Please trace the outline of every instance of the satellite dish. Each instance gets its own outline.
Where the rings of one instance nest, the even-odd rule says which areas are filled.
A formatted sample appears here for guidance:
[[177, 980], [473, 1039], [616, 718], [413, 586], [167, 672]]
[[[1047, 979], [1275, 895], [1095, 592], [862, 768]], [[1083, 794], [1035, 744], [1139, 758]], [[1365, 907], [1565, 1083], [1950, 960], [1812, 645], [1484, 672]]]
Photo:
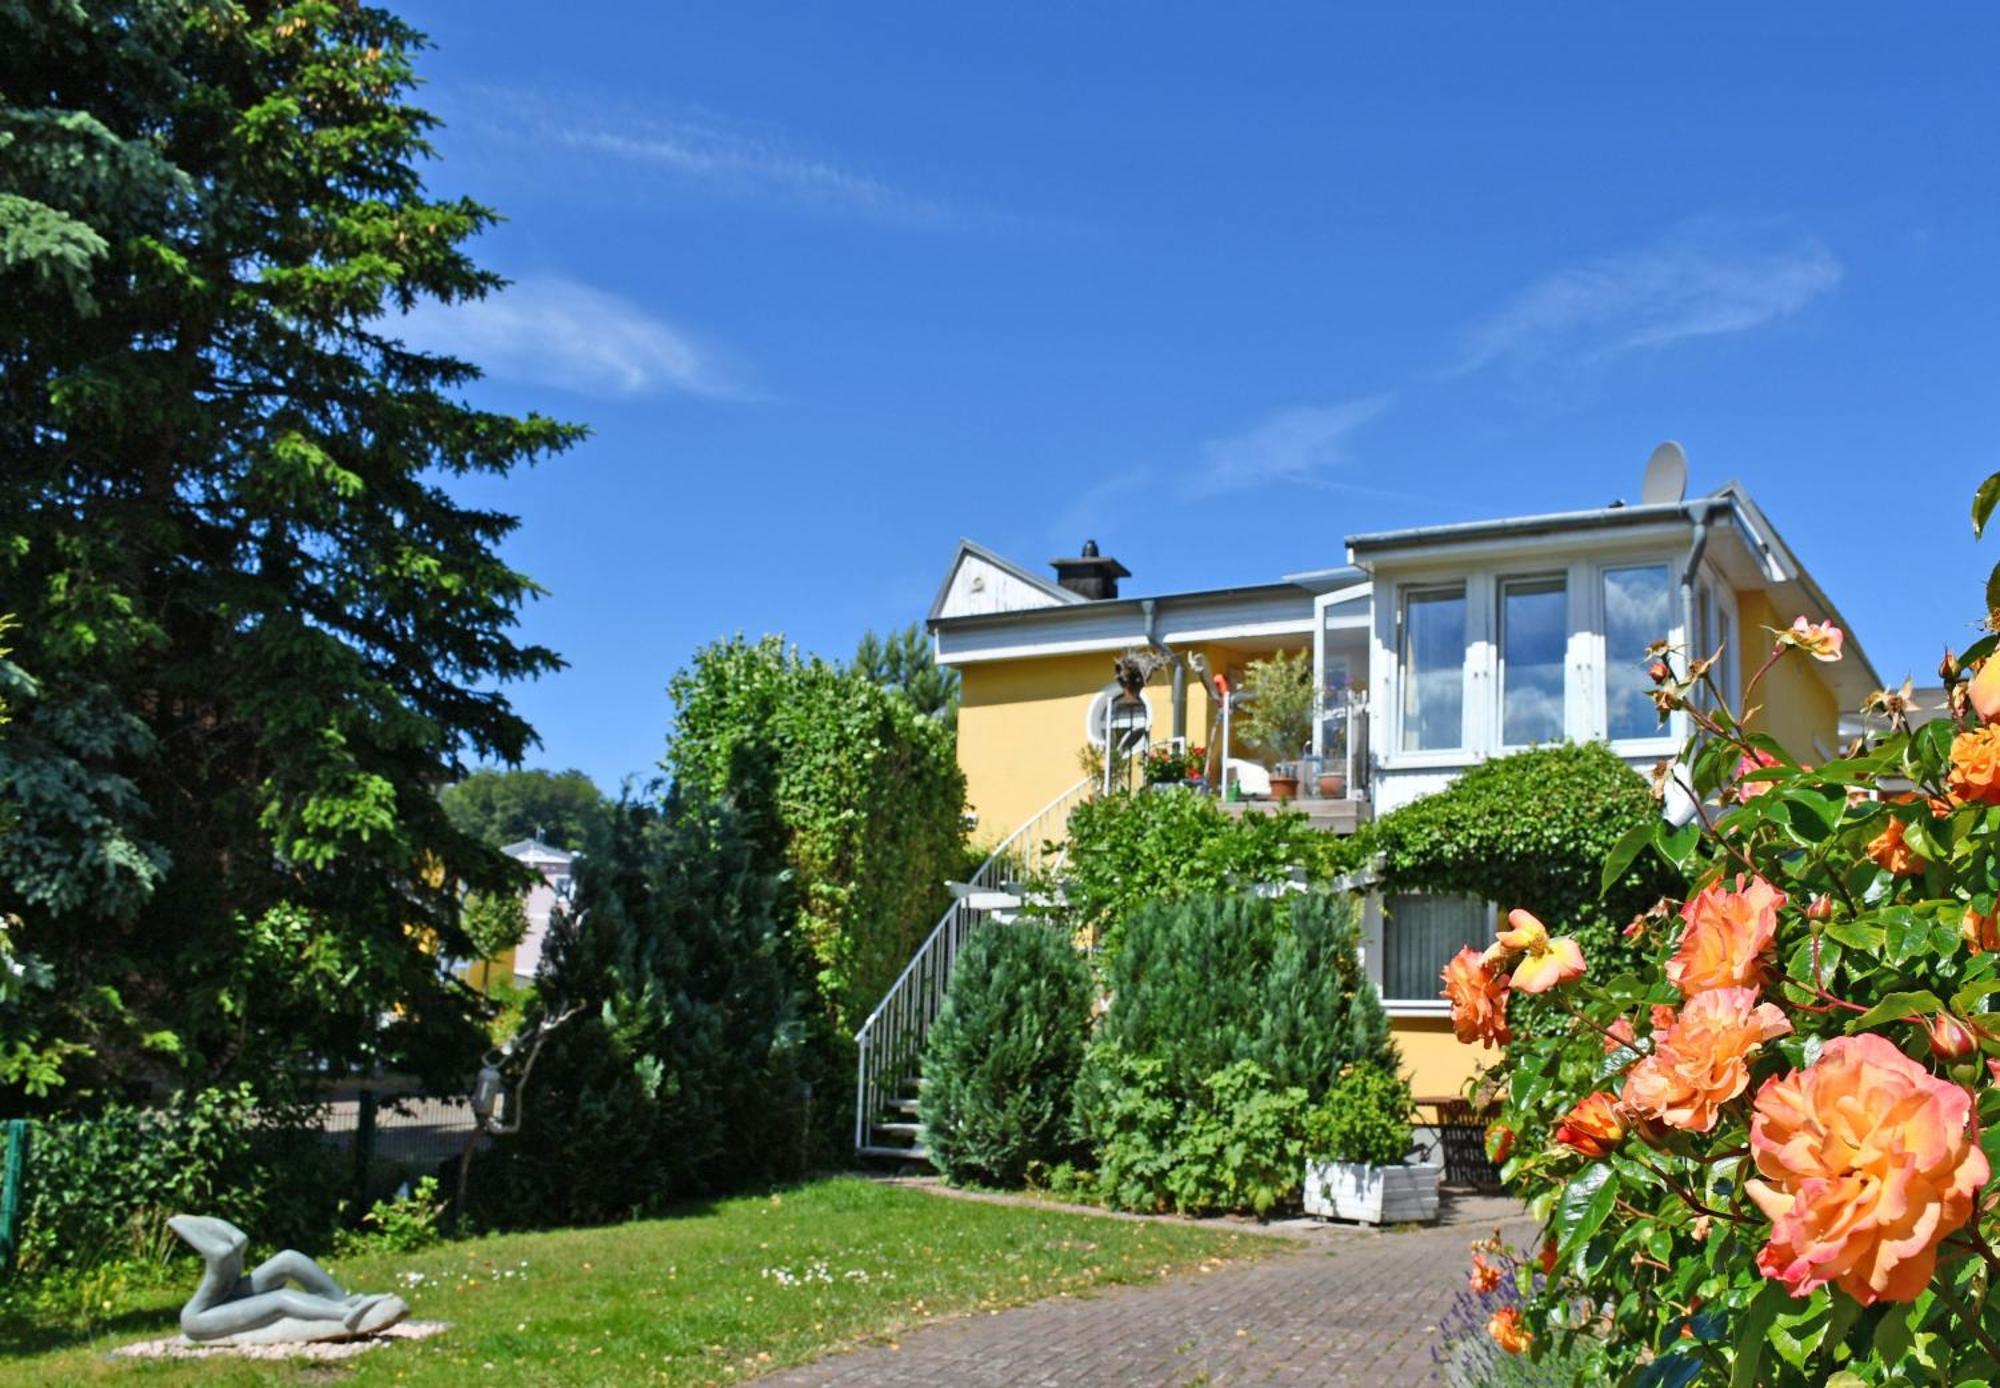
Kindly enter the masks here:
[[1687, 479], [1687, 458], [1679, 443], [1667, 441], [1657, 446], [1646, 465], [1641, 492], [1641, 504], [1676, 504], [1684, 499]]

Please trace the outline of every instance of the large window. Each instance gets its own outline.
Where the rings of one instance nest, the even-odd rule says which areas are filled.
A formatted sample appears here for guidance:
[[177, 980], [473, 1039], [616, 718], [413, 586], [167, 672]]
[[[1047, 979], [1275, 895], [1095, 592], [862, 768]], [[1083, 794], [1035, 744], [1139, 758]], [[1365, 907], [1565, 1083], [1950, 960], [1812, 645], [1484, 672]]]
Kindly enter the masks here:
[[1459, 748], [1463, 743], [1463, 708], [1466, 650], [1466, 597], [1463, 585], [1456, 587], [1413, 591], [1405, 595], [1400, 659], [1402, 678], [1402, 750], [1411, 751]]
[[1464, 896], [1414, 894], [1389, 896], [1383, 902], [1381, 993], [1385, 1001], [1436, 1003], [1440, 992], [1440, 976], [1447, 962], [1465, 946], [1484, 949], [1494, 938], [1492, 909], [1484, 902]]
[[1560, 577], [1503, 580], [1500, 586], [1501, 721], [1503, 745], [1514, 746], [1562, 741], [1564, 733], [1564, 702], [1568, 620], [1566, 582]]
[[1646, 671], [1648, 646], [1669, 637], [1672, 628], [1671, 589], [1668, 568], [1662, 564], [1607, 569], [1603, 574], [1606, 712], [1608, 736], [1613, 740], [1655, 738], [1663, 735]]

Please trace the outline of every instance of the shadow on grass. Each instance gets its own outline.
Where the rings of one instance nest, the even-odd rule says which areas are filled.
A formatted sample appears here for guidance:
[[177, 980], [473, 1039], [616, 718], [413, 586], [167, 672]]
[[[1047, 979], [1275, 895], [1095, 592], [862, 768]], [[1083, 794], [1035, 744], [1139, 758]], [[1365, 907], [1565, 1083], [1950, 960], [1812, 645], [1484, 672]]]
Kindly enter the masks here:
[[54, 1322], [13, 1311], [0, 1317], [0, 1359], [11, 1359], [78, 1348], [124, 1340], [143, 1330], [165, 1335], [177, 1329], [174, 1307], [130, 1308], [84, 1326], [71, 1322]]

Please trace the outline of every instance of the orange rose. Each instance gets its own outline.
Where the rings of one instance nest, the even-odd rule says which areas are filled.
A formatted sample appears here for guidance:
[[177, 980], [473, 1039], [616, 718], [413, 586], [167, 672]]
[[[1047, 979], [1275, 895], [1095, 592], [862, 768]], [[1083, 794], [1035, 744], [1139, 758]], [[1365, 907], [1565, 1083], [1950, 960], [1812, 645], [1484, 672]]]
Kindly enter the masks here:
[[1499, 1287], [1503, 1277], [1502, 1269], [1486, 1261], [1482, 1256], [1475, 1254], [1472, 1259], [1473, 1267], [1469, 1279], [1469, 1285], [1472, 1292], [1482, 1295], [1492, 1292]]
[[1603, 1158], [1622, 1141], [1625, 1133], [1624, 1125], [1618, 1113], [1614, 1096], [1606, 1092], [1599, 1091], [1586, 1096], [1559, 1122], [1554, 1134], [1557, 1141], [1594, 1160]]
[[1954, 800], [1963, 803], [1972, 802], [2000, 804], [2000, 726], [1983, 726], [1974, 730], [1957, 734], [1951, 744], [1947, 788]]
[[1511, 1154], [1515, 1143], [1515, 1134], [1512, 1128], [1503, 1123], [1493, 1123], [1486, 1133], [1485, 1146], [1489, 1161], [1495, 1165], [1503, 1164]]
[[1529, 1349], [1533, 1341], [1532, 1333], [1522, 1326], [1520, 1309], [1511, 1306], [1501, 1308], [1490, 1317], [1487, 1326], [1488, 1334], [1500, 1348], [1510, 1354], [1521, 1354]]
[[1557, 1265], [1559, 1246], [1556, 1236], [1552, 1234], [1545, 1237], [1538, 1256], [1538, 1265], [1545, 1276], [1553, 1276]]
[[1801, 1297], [1831, 1282], [1862, 1303], [1915, 1301], [1933, 1277], [1939, 1241], [1966, 1223], [1990, 1164], [1967, 1129], [1972, 1099], [1964, 1089], [1931, 1075], [1878, 1033], [1829, 1040], [1814, 1065], [1765, 1082], [1755, 1100], [1750, 1140], [1761, 1179], [1747, 1181], [1744, 1188], [1773, 1224], [1770, 1240], [1758, 1258], [1759, 1269]]
[[1753, 876], [1747, 881], [1739, 874], [1735, 891], [1718, 881], [1687, 902], [1682, 911], [1685, 928], [1680, 945], [1664, 970], [1685, 997], [1713, 988], [1760, 987], [1764, 981], [1774, 944], [1778, 909], [1786, 903], [1786, 895], [1760, 876]]
[[1442, 995], [1450, 1001], [1455, 1034], [1462, 1043], [1482, 1042], [1485, 1046], [1506, 1045], [1512, 1038], [1505, 1019], [1511, 983], [1508, 976], [1489, 966], [1478, 951], [1468, 946], [1450, 960], [1441, 974], [1444, 985]]
[[1792, 1026], [1776, 1006], [1758, 1002], [1754, 989], [1725, 988], [1702, 992], [1688, 1000], [1675, 1023], [1655, 1035], [1653, 1053], [1636, 1062], [1627, 1078], [1620, 1099], [1627, 1108], [1685, 1131], [1708, 1132], [1714, 1128], [1720, 1107], [1742, 1094], [1749, 1084], [1748, 1059], [1761, 1043], [1791, 1032]]
[[1525, 993], [1540, 993], [1585, 973], [1586, 966], [1579, 944], [1571, 937], [1551, 938], [1544, 924], [1530, 912], [1517, 908], [1509, 912], [1507, 929], [1501, 931], [1484, 957], [1489, 964], [1495, 964], [1514, 953], [1524, 956], [1513, 972], [1512, 985]]
[[1928, 864], [1906, 843], [1904, 822], [1892, 816], [1883, 832], [1865, 846], [1865, 854], [1880, 867], [1896, 876], [1916, 876], [1924, 871]]
[[2000, 909], [1984, 915], [1980, 914], [1975, 907], [1968, 905], [1962, 920], [1961, 933], [1971, 953], [1976, 954], [1991, 950], [2000, 949]]
[[2000, 659], [1990, 657], [1983, 661], [1967, 688], [1967, 696], [1974, 710], [1982, 721], [1989, 723], [2000, 721]]

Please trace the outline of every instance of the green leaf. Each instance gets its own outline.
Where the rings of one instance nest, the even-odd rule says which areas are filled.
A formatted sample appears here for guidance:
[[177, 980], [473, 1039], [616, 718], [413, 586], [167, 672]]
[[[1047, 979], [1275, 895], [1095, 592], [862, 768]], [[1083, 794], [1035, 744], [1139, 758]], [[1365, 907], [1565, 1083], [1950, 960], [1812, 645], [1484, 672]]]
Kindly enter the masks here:
[[1605, 860], [1600, 877], [1599, 896], [1605, 895], [1615, 881], [1624, 874], [1641, 851], [1652, 842], [1663, 822], [1649, 818], [1635, 825], [1620, 838]]
[[1781, 1283], [1767, 1280], [1759, 1288], [1738, 1319], [1733, 1332], [1734, 1361], [1729, 1382], [1731, 1388], [1755, 1388], [1758, 1369], [1773, 1321], [1792, 1301]]
[[1971, 517], [1975, 538], [1981, 537], [1996, 504], [2000, 502], [2000, 472], [1987, 477], [1976, 490], [1971, 509]]
[[1599, 1162], [1588, 1166], [1565, 1186], [1555, 1215], [1554, 1230], [1559, 1242], [1560, 1256], [1567, 1256], [1582, 1246], [1601, 1226], [1612, 1208], [1619, 1185], [1618, 1177], [1607, 1163]]
[[1850, 1034], [1878, 1027], [1884, 1023], [1944, 1011], [1944, 1004], [1936, 995], [1927, 990], [1890, 993], [1873, 1007], [1850, 1022], [1846, 1028]]
[[1654, 846], [1668, 861], [1678, 868], [1685, 868], [1700, 841], [1700, 825], [1698, 820], [1692, 820], [1679, 828], [1660, 833], [1654, 840]]
[[1951, 998], [1951, 1010], [1956, 1013], [1971, 1014], [1979, 1010], [1974, 1005], [1986, 997], [2000, 992], [2000, 979], [1988, 978], [1961, 988]]
[[1885, 927], [1864, 921], [1845, 917], [1828, 920], [1823, 927], [1823, 932], [1826, 937], [1852, 949], [1866, 953], [1875, 953], [1882, 949], [1885, 936]]

